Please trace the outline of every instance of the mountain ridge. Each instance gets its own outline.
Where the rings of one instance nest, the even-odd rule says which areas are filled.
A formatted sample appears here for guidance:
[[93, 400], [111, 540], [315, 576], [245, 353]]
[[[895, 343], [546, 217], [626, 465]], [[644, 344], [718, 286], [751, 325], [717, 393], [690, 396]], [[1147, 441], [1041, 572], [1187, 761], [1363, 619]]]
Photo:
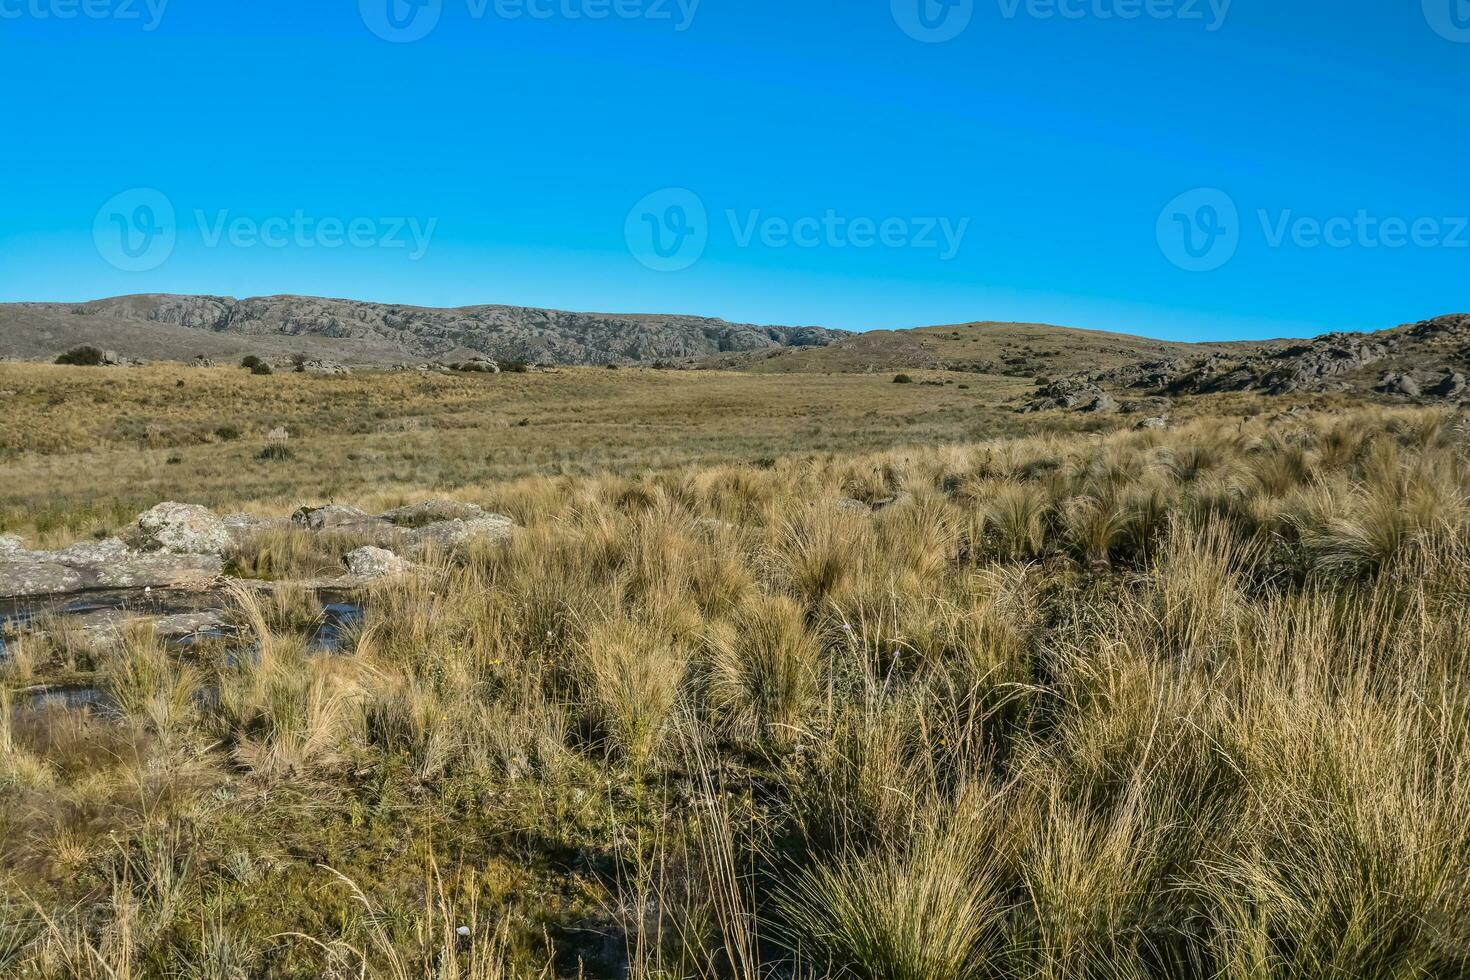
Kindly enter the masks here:
[[[814, 326], [757, 326], [715, 318], [673, 315], [585, 313], [494, 304], [441, 308], [292, 295], [237, 298], [227, 296], [154, 294], [120, 296], [79, 303], [24, 303], [0, 305], [0, 335], [5, 338], [4, 354], [38, 357], [59, 353], [68, 344], [87, 342], [133, 357], [159, 355], [129, 348], [151, 346], [141, 332], [155, 325], [197, 332], [196, 340], [210, 335], [271, 341], [266, 346], [289, 347], [298, 339], [314, 356], [340, 342], [341, 359], [369, 365], [408, 359], [440, 361], [480, 356], [564, 365], [675, 361], [718, 353], [793, 346], [825, 346], [848, 333]], [[172, 342], [187, 342], [191, 335], [165, 330]], [[88, 332], [98, 335], [90, 341], [80, 337]]]

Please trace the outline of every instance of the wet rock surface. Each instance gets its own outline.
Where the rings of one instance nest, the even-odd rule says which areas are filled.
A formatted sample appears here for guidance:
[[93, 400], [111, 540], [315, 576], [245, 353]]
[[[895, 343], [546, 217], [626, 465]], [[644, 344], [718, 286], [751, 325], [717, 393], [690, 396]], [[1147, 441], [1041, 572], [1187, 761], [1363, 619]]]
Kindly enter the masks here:
[[0, 597], [23, 597], [76, 592], [92, 588], [207, 588], [220, 576], [224, 562], [219, 555], [191, 555], [147, 554], [129, 550], [118, 542], [109, 541], [93, 545], [80, 545], [55, 552], [14, 551], [0, 555]]

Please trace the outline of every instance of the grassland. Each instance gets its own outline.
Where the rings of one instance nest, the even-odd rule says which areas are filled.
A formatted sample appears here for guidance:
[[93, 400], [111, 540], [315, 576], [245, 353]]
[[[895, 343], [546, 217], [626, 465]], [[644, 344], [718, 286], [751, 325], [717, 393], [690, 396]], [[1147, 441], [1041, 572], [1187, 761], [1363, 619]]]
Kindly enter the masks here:
[[[528, 476], [651, 473], [699, 463], [766, 463], [782, 455], [847, 453], [985, 439], [1031, 432], [1108, 431], [1133, 425], [1132, 417], [1049, 416], [1023, 419], [1013, 409], [1032, 388], [1030, 378], [907, 369], [915, 384], [893, 384], [894, 374], [815, 374], [792, 378], [733, 372], [574, 368], [524, 374], [361, 373], [340, 378], [280, 372], [260, 377], [235, 368], [198, 369], [162, 364], [128, 370], [0, 363], [0, 533], [18, 530], [48, 545], [111, 532], [159, 500], [179, 499], [215, 507], [277, 513], [329, 499], [389, 505], [432, 491], [492, 492], [493, 486]], [[1344, 402], [1323, 396], [1269, 402], [1243, 396], [1205, 402], [1180, 400], [1173, 413], [1180, 420], [1207, 415], [1246, 416], [1298, 407], [1341, 408]], [[289, 435], [284, 458], [260, 458], [272, 432]]]
[[[422, 496], [445, 486], [525, 525], [512, 542], [436, 555], [420, 573], [372, 587], [362, 627], [335, 657], [308, 653], [315, 598], [292, 590], [234, 600], [246, 645], [167, 649], [144, 630], [103, 646], [59, 628], [17, 640], [0, 682], [0, 975], [21, 977], [826, 978], [985, 980], [992, 978], [1451, 978], [1470, 972], [1470, 431], [1447, 413], [1367, 408], [1283, 419], [1247, 400], [1187, 402], [1173, 430], [1132, 431], [1124, 421], [1021, 420], [1002, 405], [1009, 389], [892, 384], [890, 378], [754, 379], [716, 373], [577, 372], [509, 377], [259, 378], [158, 368], [140, 372], [3, 376], [17, 399], [2, 423], [10, 447], [47, 389], [63, 395], [52, 444], [13, 455], [12, 508], [116, 488], [97, 455], [183, 454], [178, 466], [126, 465], [130, 494], [272, 505], [332, 486], [347, 503]], [[98, 684], [107, 704], [92, 711], [27, 708], [20, 691], [62, 676]], [[289, 465], [265, 470], [252, 455], [273, 426], [293, 426]], [[118, 426], [160, 424], [170, 445], [143, 451]], [[241, 438], [210, 439], [231, 418]]]

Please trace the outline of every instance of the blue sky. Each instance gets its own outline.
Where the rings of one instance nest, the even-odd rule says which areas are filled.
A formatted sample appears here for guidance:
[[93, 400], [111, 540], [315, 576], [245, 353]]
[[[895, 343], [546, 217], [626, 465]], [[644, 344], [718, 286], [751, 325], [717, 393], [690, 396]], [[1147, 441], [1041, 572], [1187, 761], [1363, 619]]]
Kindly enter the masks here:
[[584, 310], [699, 313], [738, 320], [869, 329], [988, 319], [1041, 321], [1186, 339], [1272, 336], [1382, 327], [1470, 307], [1470, 0], [943, 0], [746, 0], [414, 0], [85, 0], [0, 0], [0, 79], [5, 88], [0, 300], [77, 300], [131, 292], [308, 293], [430, 305], [508, 303]]

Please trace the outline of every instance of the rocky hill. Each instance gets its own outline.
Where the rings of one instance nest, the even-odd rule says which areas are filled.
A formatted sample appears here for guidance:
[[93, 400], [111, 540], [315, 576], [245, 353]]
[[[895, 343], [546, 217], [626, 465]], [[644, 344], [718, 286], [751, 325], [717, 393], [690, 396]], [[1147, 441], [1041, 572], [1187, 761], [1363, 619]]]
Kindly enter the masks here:
[[1199, 355], [1152, 359], [1091, 374], [1088, 379], [1097, 383], [1166, 394], [1205, 394], [1223, 392], [1257, 391], [1272, 395], [1332, 391], [1457, 398], [1466, 392], [1465, 372], [1470, 371], [1470, 315], [1454, 314], [1378, 332], [1361, 334], [1329, 333], [1309, 340], [1240, 346]]
[[690, 316], [597, 314], [495, 305], [442, 309], [296, 296], [249, 298], [147, 294], [75, 304], [33, 303], [0, 305], [0, 356], [48, 358], [77, 344], [88, 343], [129, 357], [150, 359], [230, 356], [237, 352], [331, 357], [348, 363], [381, 364], [399, 361], [450, 361], [481, 357], [563, 365], [673, 362], [722, 353], [829, 345], [845, 332], [816, 327], [758, 326]]

